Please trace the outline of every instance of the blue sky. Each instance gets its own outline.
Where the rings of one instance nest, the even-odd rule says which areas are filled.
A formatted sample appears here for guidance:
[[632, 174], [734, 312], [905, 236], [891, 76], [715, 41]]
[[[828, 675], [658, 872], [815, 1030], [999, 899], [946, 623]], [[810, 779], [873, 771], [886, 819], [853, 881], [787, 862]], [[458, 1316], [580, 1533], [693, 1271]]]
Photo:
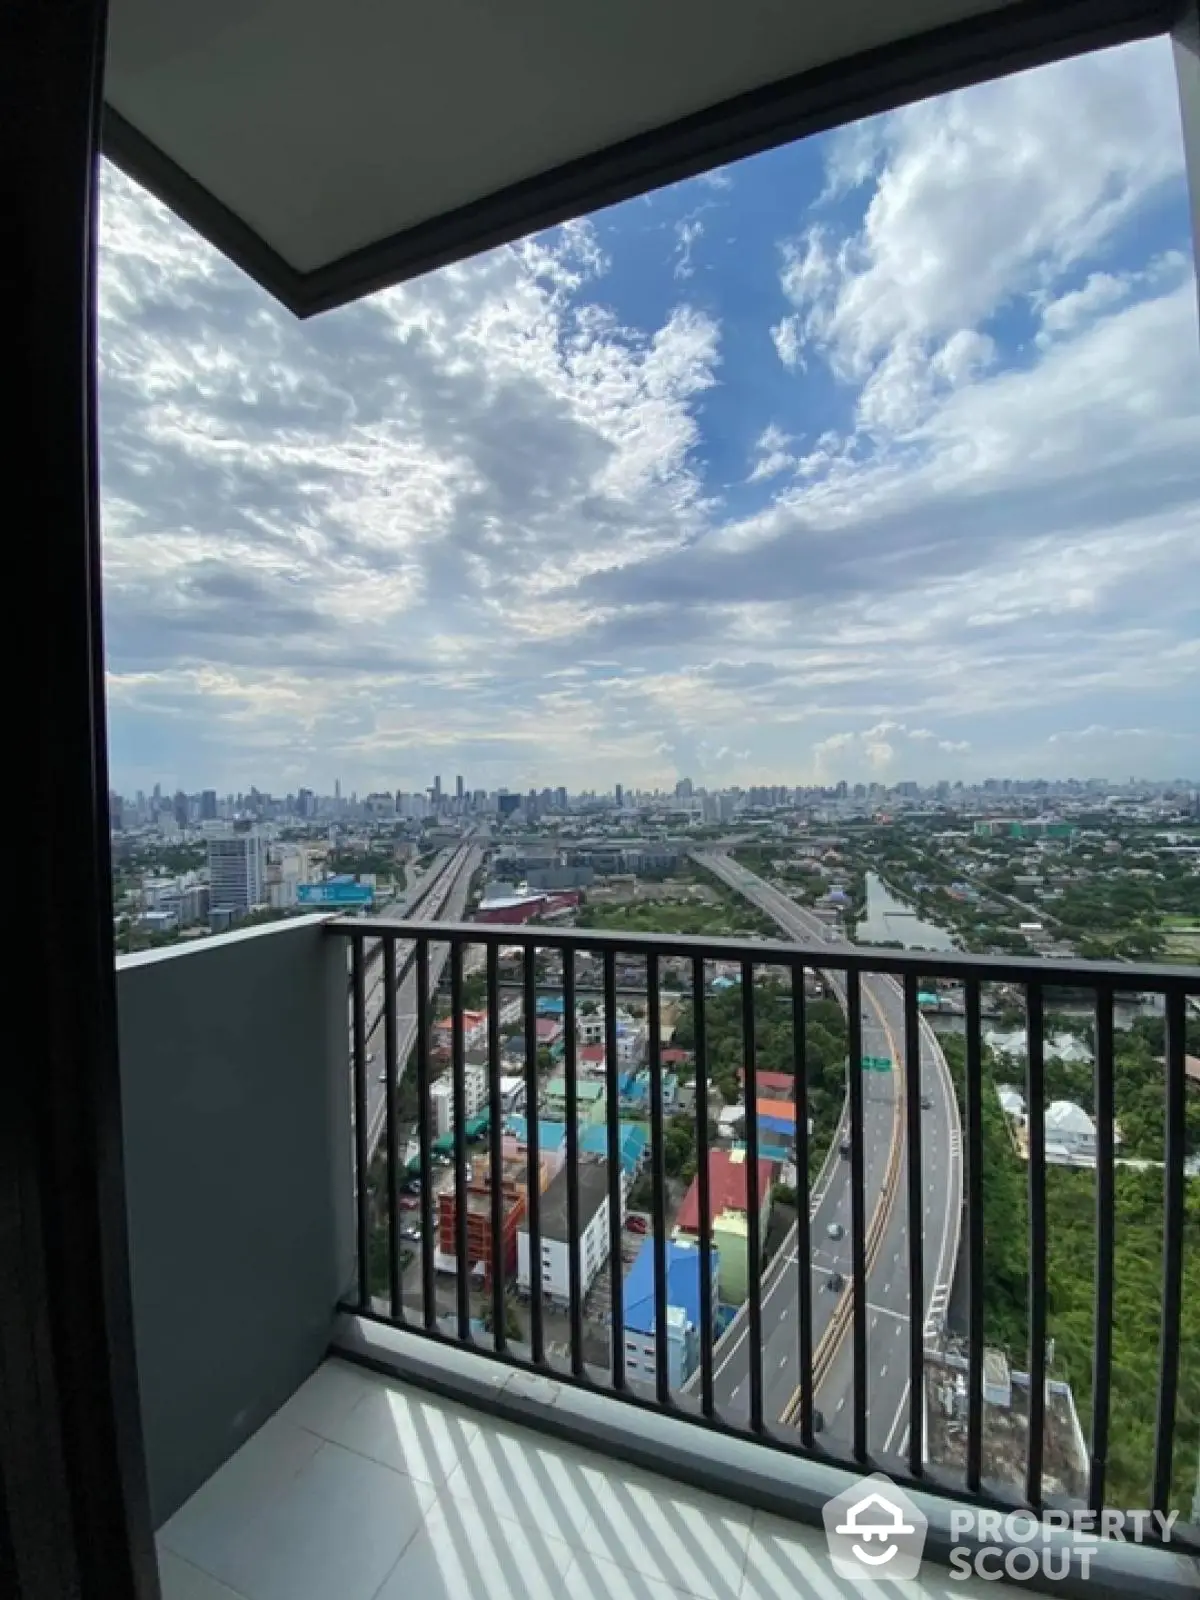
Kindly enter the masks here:
[[738, 164], [301, 324], [115, 171], [104, 172], [101, 262], [101, 445], [112, 765], [117, 786], [411, 788], [461, 770], [473, 786], [792, 782], [1016, 775], [1200, 775], [1200, 338], [1177, 102], [1169, 48], [1158, 40], [979, 87]]

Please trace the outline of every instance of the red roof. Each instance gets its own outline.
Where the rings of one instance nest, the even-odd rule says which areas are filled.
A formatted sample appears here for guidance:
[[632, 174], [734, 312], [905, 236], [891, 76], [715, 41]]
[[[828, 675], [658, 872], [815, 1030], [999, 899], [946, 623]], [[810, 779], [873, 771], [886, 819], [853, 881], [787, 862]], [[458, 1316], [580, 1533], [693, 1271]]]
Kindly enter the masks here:
[[581, 1062], [594, 1063], [604, 1063], [606, 1056], [606, 1050], [604, 1045], [587, 1045], [581, 1047], [578, 1052], [578, 1058]]
[[536, 1036], [539, 1041], [556, 1041], [562, 1033], [562, 1025], [552, 1019], [542, 1018], [536, 1020]]
[[[760, 1097], [768, 1098], [793, 1099], [795, 1084], [792, 1074], [758, 1070], [755, 1075], [756, 1090]], [[745, 1071], [741, 1068], [739, 1075], [744, 1083]]]
[[[747, 1179], [749, 1175], [749, 1163], [744, 1159], [735, 1161], [729, 1151], [714, 1150], [709, 1152], [709, 1173], [711, 1214], [715, 1217], [728, 1210], [745, 1212], [747, 1208]], [[695, 1179], [688, 1191], [677, 1214], [676, 1227], [697, 1234], [700, 1230], [699, 1182]], [[772, 1182], [772, 1163], [760, 1157], [758, 1164], [759, 1190], [758, 1198], [760, 1208], [768, 1193]]]
[[693, 1055], [691, 1051], [677, 1047], [669, 1047], [661, 1050], [660, 1055], [662, 1063], [670, 1065], [689, 1061]]

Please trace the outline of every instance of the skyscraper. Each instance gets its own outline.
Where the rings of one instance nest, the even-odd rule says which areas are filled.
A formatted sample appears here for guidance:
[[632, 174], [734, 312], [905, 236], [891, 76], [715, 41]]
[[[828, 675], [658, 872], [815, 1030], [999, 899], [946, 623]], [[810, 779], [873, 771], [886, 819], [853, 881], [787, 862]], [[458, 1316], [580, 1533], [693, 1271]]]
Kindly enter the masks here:
[[210, 879], [210, 906], [212, 910], [225, 909], [243, 916], [263, 899], [263, 840], [256, 831], [251, 830], [208, 839], [208, 860]]
[[617, 809], [623, 808], [623, 787], [621, 783], [614, 784], [614, 793], [615, 805]]
[[211, 821], [217, 819], [217, 799], [216, 792], [212, 790], [203, 790], [200, 797], [200, 821]]
[[455, 793], [456, 801], [460, 809], [463, 803], [465, 790], [464, 779], [461, 774], [456, 776], [455, 785]]

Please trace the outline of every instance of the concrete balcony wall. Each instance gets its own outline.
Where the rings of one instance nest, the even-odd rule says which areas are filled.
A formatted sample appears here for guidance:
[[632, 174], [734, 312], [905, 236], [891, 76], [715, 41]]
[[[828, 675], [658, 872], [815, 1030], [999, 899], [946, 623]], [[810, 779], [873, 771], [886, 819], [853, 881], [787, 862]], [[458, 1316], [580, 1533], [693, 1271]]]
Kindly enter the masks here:
[[315, 916], [119, 959], [117, 980], [127, 1195], [136, 1345], [153, 1518], [160, 1526], [314, 1370], [326, 1353], [338, 1299], [354, 1278], [353, 1189], [346, 948]]

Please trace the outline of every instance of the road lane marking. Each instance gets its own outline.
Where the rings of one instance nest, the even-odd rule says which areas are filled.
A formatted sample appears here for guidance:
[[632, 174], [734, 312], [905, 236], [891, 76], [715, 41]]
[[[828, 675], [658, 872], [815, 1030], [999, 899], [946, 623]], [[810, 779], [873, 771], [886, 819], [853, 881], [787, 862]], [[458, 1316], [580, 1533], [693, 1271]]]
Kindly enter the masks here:
[[[890, 1450], [896, 1433], [906, 1409], [912, 1379], [906, 1381], [897, 1410], [895, 1417], [884, 1442], [883, 1449], [886, 1452]], [[907, 1427], [904, 1434], [907, 1439]]]

